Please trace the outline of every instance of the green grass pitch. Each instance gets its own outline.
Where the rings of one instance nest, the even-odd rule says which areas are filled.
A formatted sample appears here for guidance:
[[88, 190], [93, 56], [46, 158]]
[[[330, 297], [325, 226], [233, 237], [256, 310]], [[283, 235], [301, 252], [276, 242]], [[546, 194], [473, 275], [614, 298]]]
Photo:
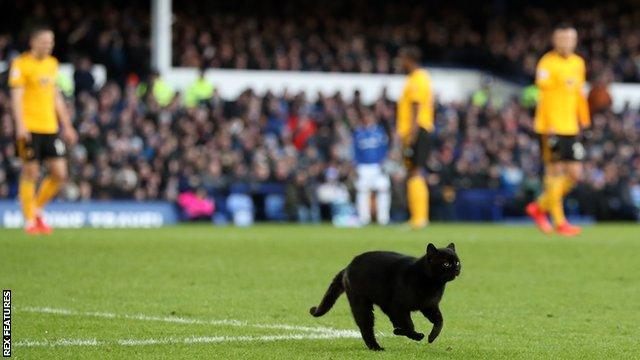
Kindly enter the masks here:
[[[187, 225], [157, 229], [113, 230], [92, 229], [58, 230], [49, 237], [28, 237], [16, 230], [0, 230], [0, 287], [13, 290], [13, 354], [15, 358], [51, 359], [94, 358], [133, 359], [137, 358], [300, 359], [415, 358], [432, 359], [612, 359], [640, 357], [640, 225], [598, 225], [586, 227], [583, 235], [572, 239], [541, 235], [533, 228], [498, 225], [436, 224], [422, 231], [408, 231], [401, 227], [350, 229], [337, 229], [327, 226], [262, 225], [245, 229]], [[455, 241], [462, 264], [462, 276], [448, 285], [441, 305], [446, 325], [434, 344], [391, 336], [392, 326], [385, 316], [376, 310], [376, 328], [384, 353], [369, 352], [359, 337], [353, 337], [355, 325], [343, 296], [330, 313], [316, 320], [307, 313], [310, 306], [317, 304], [335, 273], [361, 252], [378, 249], [421, 255], [429, 241], [440, 247]], [[418, 313], [412, 314], [418, 331], [428, 333], [432, 326]]]

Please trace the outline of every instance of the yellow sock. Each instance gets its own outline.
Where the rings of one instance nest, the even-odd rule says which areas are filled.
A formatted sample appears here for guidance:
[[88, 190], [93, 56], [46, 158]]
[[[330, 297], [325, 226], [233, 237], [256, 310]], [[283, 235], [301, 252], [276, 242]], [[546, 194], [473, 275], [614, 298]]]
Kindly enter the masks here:
[[408, 203], [411, 217], [409, 222], [413, 225], [424, 225], [428, 220], [428, 189], [424, 177], [418, 175], [410, 177], [407, 182], [407, 191]]
[[554, 177], [547, 175], [544, 176], [543, 185], [543, 191], [540, 195], [537, 200], [538, 205], [545, 211], [548, 212], [549, 210], [549, 192], [553, 182], [554, 178]]
[[39, 188], [37, 196], [36, 203], [37, 208], [42, 208], [55, 197], [59, 190], [61, 183], [49, 176], [42, 180], [42, 182]]
[[424, 206], [424, 210], [423, 210], [425, 222], [429, 222], [430, 216], [429, 218], [430, 212], [430, 208], [429, 204], [430, 198], [429, 190], [425, 179], [423, 188], [424, 190], [424, 199], [425, 197]]
[[565, 196], [571, 192], [575, 185], [575, 182], [570, 176], [566, 175], [562, 177], [562, 195]]
[[552, 178], [552, 185], [548, 192], [548, 201], [549, 211], [553, 222], [556, 226], [567, 221], [564, 214], [563, 204], [563, 200], [564, 194], [563, 195], [564, 185], [564, 176], [557, 176]]
[[35, 210], [36, 206], [35, 197], [35, 182], [21, 177], [19, 181], [19, 197], [22, 207], [23, 214], [25, 222], [33, 221], [35, 216]]

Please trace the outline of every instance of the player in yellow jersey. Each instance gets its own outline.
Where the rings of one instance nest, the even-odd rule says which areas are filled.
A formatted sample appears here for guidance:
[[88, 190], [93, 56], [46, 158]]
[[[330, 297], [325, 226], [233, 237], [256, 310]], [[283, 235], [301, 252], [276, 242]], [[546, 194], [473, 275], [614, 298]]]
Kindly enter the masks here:
[[400, 55], [403, 69], [409, 74], [401, 96], [397, 104], [396, 131], [403, 144], [406, 165], [408, 170], [407, 189], [407, 194], [410, 217], [409, 224], [412, 228], [417, 229], [425, 227], [429, 221], [429, 194], [424, 172], [426, 161], [431, 144], [430, 135], [434, 128], [433, 118], [434, 118], [433, 100], [431, 88], [431, 82], [428, 72], [420, 67], [421, 54], [419, 49], [414, 47], [401, 48]]
[[[25, 231], [30, 234], [50, 233], [52, 229], [43, 220], [42, 209], [55, 196], [67, 177], [66, 150], [62, 139], [71, 144], [77, 140], [77, 134], [71, 124], [61, 93], [56, 87], [56, 80], [58, 69], [58, 61], [51, 55], [54, 44], [54, 34], [49, 28], [39, 27], [32, 31], [30, 37], [30, 50], [20, 55], [12, 62], [9, 77], [13, 115], [15, 120], [17, 152], [23, 163], [19, 184], [19, 196], [25, 221]], [[46, 162], [49, 172], [36, 191], [36, 184], [40, 177], [40, 167], [42, 161]]]
[[590, 118], [587, 102], [583, 92], [586, 76], [585, 61], [575, 53], [577, 42], [577, 30], [570, 25], [559, 25], [552, 34], [553, 50], [545, 54], [538, 63], [536, 73], [536, 84], [540, 90], [540, 97], [535, 116], [534, 130], [540, 136], [540, 147], [545, 168], [544, 181], [544, 191], [536, 201], [529, 204], [525, 210], [543, 232], [549, 233], [554, 230], [546, 215], [550, 214], [557, 233], [567, 236], [579, 235], [581, 229], [568, 223], [565, 217], [563, 207], [563, 199], [571, 191], [582, 175], [582, 165], [580, 161], [585, 157], [585, 151], [578, 137], [581, 129], [590, 126]]

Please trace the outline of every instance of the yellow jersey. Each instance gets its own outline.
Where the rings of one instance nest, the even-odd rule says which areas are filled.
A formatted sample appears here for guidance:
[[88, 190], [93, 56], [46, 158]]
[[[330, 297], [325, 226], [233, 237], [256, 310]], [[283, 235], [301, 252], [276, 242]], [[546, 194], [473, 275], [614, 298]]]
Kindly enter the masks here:
[[554, 51], [550, 51], [541, 58], [536, 68], [536, 84], [540, 90], [540, 96], [535, 115], [534, 129], [538, 134], [577, 135], [580, 130], [580, 125], [587, 127], [590, 123], [590, 118], [587, 101], [583, 93], [583, 88], [586, 76], [585, 63], [581, 57], [575, 54], [565, 57]]
[[414, 115], [412, 105], [417, 102], [418, 107], [417, 121], [418, 125], [428, 131], [432, 131], [434, 127], [433, 121], [434, 115], [430, 76], [426, 70], [422, 69], [416, 69], [409, 74], [404, 88], [400, 98], [397, 104], [397, 109], [396, 126], [397, 132], [402, 139], [406, 139], [410, 133]]
[[36, 58], [29, 52], [25, 52], [19, 56], [12, 62], [9, 75], [9, 86], [12, 88], [24, 88], [23, 107], [22, 111], [24, 124], [29, 132], [44, 134], [54, 134], [58, 132], [58, 125], [55, 108], [56, 86], [56, 80], [58, 69], [58, 62], [52, 55], [40, 60]]

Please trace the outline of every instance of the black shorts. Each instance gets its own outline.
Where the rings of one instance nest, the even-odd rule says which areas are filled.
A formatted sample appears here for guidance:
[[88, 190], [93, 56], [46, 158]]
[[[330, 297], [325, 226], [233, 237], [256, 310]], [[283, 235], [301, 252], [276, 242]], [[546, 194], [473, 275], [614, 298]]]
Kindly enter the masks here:
[[552, 135], [539, 135], [539, 141], [543, 162], [548, 163], [562, 161], [582, 161], [585, 157], [586, 154], [583, 146], [576, 136]]
[[18, 140], [16, 144], [18, 156], [24, 161], [31, 161], [35, 160], [40, 161], [51, 158], [62, 157], [66, 156], [66, 147], [63, 141], [55, 134], [45, 134], [31, 133], [31, 139], [28, 143], [23, 140]]
[[422, 168], [426, 167], [426, 163], [431, 147], [432, 142], [431, 135], [426, 129], [420, 128], [417, 136], [415, 141], [412, 145], [405, 147], [404, 152], [404, 156], [407, 167], [411, 168], [418, 167]]

